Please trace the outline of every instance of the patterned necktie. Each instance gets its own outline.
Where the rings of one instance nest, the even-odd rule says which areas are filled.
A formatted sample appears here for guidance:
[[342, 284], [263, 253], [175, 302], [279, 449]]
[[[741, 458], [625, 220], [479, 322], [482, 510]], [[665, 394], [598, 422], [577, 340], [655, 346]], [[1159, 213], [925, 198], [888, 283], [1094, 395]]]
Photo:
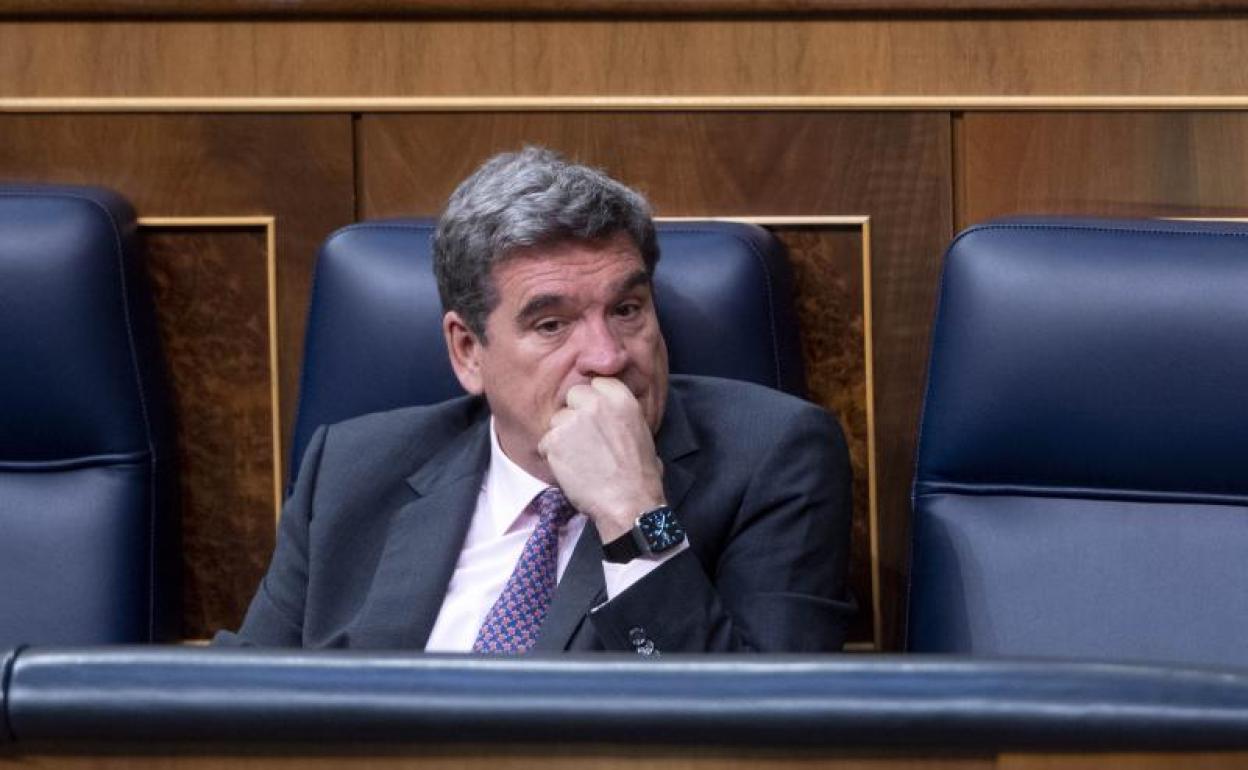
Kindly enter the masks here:
[[500, 595], [483, 622], [473, 646], [473, 651], [495, 653], [522, 653], [531, 648], [546, 617], [550, 600], [557, 582], [557, 552], [559, 531], [575, 512], [559, 488], [551, 487], [538, 494], [527, 506], [526, 512], [538, 515], [538, 523], [526, 542], [518, 562]]

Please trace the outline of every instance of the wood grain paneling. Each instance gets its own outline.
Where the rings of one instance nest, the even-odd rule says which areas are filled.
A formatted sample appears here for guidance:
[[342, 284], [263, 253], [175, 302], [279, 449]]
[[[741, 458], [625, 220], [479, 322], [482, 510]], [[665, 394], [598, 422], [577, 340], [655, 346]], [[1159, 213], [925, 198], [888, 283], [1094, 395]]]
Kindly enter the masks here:
[[1126, 770], [1223, 770], [1248, 766], [1248, 755], [1243, 752], [1227, 751], [1228, 752], [1154, 753], [1125, 753], [1045, 755], [1005, 754], [999, 756], [997, 766], [1002, 770], [1097, 770], [1103, 768], [1112, 768]]
[[357, 17], [390, 18], [442, 16], [466, 17], [517, 16], [677, 16], [720, 16], [776, 17], [789, 15], [882, 14], [902, 12], [947, 15], [969, 11], [1020, 14], [1043, 12], [1114, 13], [1209, 13], [1248, 9], [1244, 0], [8, 0], [0, 9], [0, 17], [49, 18], [111, 17], [156, 18], [250, 17], [303, 19], [322, 17]]
[[183, 597], [183, 634], [190, 638], [205, 638], [219, 628], [236, 626], [268, 562], [274, 543], [272, 421], [268, 318], [267, 244], [264, 229], [194, 229], [148, 228], [143, 232], [162, 342], [172, 382], [178, 420], [177, 443], [182, 515]]
[[[948, 238], [951, 218], [950, 140], [948, 117], [941, 114], [734, 114], [730, 113], [598, 114], [363, 115], [358, 130], [361, 215], [367, 217], [438, 213], [454, 185], [492, 153], [531, 142], [550, 146], [582, 161], [601, 166], [646, 193], [662, 216], [723, 216], [869, 214], [872, 222], [873, 282], [881, 574], [885, 647], [897, 644], [908, 544], [908, 489], [939, 255]], [[816, 393], [830, 393], [842, 386], [825, 380], [842, 348], [829, 344], [827, 359], [810, 363]], [[803, 322], [813, 330], [827, 319], [821, 312], [811, 316], [809, 304]], [[821, 270], [813, 256], [806, 269]], [[821, 284], [820, 292], [837, 290]]]
[[868, 432], [863, 269], [864, 230], [857, 226], [834, 227], [769, 227], [787, 246], [796, 282], [796, 300], [802, 331], [802, 348], [811, 400], [825, 406], [838, 416], [848, 443], [853, 474], [853, 509], [851, 583], [860, 608], [848, 635], [853, 641], [877, 643], [874, 616], [876, 601], [871, 562], [872, 544], [870, 514], [869, 442]]
[[1248, 113], [1140, 113], [992, 113], [965, 115], [960, 126], [959, 224], [963, 226], [997, 216], [1019, 213], [1117, 216], [1248, 217]]
[[[277, 222], [279, 364], [283, 427], [290, 425], [295, 404], [303, 328], [315, 249], [330, 231], [353, 220], [351, 127], [349, 116], [39, 116], [0, 116], [0, 179], [99, 184], [118, 190], [134, 203], [140, 216], [213, 216], [273, 214]], [[188, 565], [186, 632], [196, 637], [219, 625], [236, 625], [255, 585], [255, 564], [267, 562], [272, 543], [273, 511], [271, 464], [268, 405], [267, 330], [256, 326], [267, 312], [264, 248], [251, 233], [198, 232], [191, 234], [165, 233], [153, 240], [156, 282], [164, 305], [159, 310], [171, 352], [184, 462], [188, 463], [181, 490]]]
[[1131, 18], [932, 19], [882, 18], [747, 20], [627, 19], [314, 21], [0, 22], [0, 97], [48, 96], [404, 96], [807, 95], [1106, 95], [1170, 94], [1239, 95], [1248, 93], [1248, 68], [1237, 65], [1248, 57], [1248, 25], [1241, 20], [1213, 17]]

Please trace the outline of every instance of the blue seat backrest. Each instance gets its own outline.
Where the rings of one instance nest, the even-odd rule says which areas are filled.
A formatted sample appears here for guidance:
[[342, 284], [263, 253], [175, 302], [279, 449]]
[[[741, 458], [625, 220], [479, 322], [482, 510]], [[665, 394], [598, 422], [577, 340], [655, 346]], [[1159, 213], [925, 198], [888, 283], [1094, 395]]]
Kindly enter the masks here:
[[[449, 364], [441, 329], [442, 310], [431, 268], [431, 239], [434, 223], [428, 220], [367, 221], [341, 229], [327, 239], [319, 254], [308, 325], [299, 408], [290, 469], [294, 475], [307, 442], [317, 427], [365, 413], [414, 404], [433, 403], [462, 394]], [[784, 246], [769, 232], [753, 225], [719, 222], [683, 222], [659, 224], [660, 260], [655, 274], [656, 303], [669, 350], [672, 371], [748, 380], [804, 396], [804, 377], [790, 268]]]
[[176, 635], [178, 539], [172, 500], [173, 476], [169, 409], [151, 304], [135, 244], [135, 216], [129, 205], [114, 193], [96, 188], [0, 185], [0, 386], [0, 648], [20, 643], [65, 644], [140, 642]]
[[914, 490], [914, 534], [908, 634], [910, 650], [1248, 664], [1248, 226], [1234, 224], [1157, 221], [1022, 219], [988, 223], [962, 232], [946, 255], [932, 350]]

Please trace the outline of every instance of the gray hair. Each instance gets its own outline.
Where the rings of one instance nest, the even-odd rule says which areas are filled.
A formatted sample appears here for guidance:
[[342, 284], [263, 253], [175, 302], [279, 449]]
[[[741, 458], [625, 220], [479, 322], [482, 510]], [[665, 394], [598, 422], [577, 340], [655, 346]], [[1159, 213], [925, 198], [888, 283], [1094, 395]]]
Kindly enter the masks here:
[[433, 266], [444, 311], [456, 311], [474, 333], [485, 343], [485, 321], [499, 301], [490, 276], [493, 266], [509, 258], [516, 250], [570, 241], [599, 242], [622, 232], [629, 236], [640, 253], [648, 273], [652, 275], [659, 253], [649, 204], [642, 195], [594, 168], [569, 162], [549, 149], [529, 146], [518, 152], [498, 154], [488, 160], [454, 190], [438, 223], [433, 242]]

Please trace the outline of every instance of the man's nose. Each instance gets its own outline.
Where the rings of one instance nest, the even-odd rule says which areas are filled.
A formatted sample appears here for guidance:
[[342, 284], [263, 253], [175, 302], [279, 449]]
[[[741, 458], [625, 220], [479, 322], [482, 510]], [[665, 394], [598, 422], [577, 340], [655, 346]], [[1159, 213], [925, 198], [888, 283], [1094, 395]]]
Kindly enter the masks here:
[[616, 376], [626, 367], [628, 360], [628, 353], [615, 331], [603, 320], [593, 320], [583, 326], [582, 333], [581, 348], [578, 359], [578, 369], [584, 376]]

